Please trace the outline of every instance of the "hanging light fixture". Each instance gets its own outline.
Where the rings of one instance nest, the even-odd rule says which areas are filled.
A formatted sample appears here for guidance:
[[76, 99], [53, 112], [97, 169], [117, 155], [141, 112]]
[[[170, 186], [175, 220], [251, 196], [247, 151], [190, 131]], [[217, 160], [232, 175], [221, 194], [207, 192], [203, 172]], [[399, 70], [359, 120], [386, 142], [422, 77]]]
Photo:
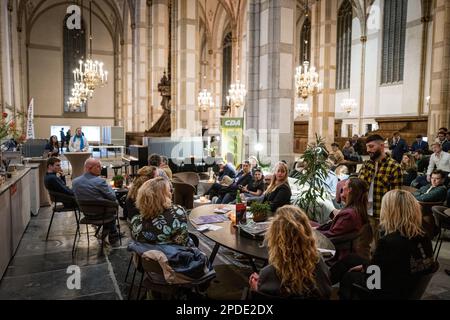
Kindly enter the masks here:
[[340, 105], [343, 111], [349, 114], [353, 111], [356, 110], [357, 104], [355, 100], [356, 99], [351, 98], [347, 98], [343, 100]]
[[308, 115], [310, 111], [309, 106], [307, 103], [303, 102], [304, 103], [298, 103], [296, 106], [295, 110], [298, 115], [303, 116]]
[[[310, 95], [314, 95], [320, 93], [322, 89], [322, 85], [319, 81], [319, 76], [314, 66], [310, 66], [310, 62], [307, 59], [307, 40], [305, 40], [304, 45], [304, 60], [302, 66], [298, 66], [296, 69], [295, 78], [295, 84], [297, 97], [301, 98], [305, 101]], [[308, 5], [308, 1], [306, 1], [304, 11], [306, 16], [308, 16], [309, 7]]]
[[214, 107], [214, 104], [213, 99], [211, 93], [206, 89], [204, 89], [200, 91], [198, 97], [198, 103], [200, 110], [205, 111], [206, 111], [209, 109]]
[[84, 83], [86, 88], [91, 91], [91, 92], [87, 92], [87, 95], [90, 99], [92, 97], [92, 91], [99, 87], [104, 87], [107, 83], [108, 72], [103, 69], [103, 62], [95, 61], [92, 58], [92, 43], [93, 39], [92, 28], [92, 0], [89, 3], [89, 58], [84, 63], [81, 59], [79, 62], [79, 68], [74, 70], [74, 75], [75, 81], [80, 83]]
[[228, 94], [226, 97], [227, 104], [229, 108], [235, 107], [237, 108], [246, 106], [245, 105], [245, 100], [247, 92], [247, 91], [244, 84], [239, 82], [239, 71], [240, 53], [239, 38], [237, 41], [237, 58], [238, 62], [237, 67], [236, 78], [237, 78], [235, 83], [231, 84], [229, 89]]

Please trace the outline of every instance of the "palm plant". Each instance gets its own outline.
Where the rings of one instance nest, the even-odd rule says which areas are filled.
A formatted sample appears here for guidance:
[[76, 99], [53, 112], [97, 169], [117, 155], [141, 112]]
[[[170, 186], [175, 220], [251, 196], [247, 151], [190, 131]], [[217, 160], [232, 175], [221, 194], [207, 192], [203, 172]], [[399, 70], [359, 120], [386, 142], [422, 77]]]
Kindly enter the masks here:
[[294, 203], [305, 210], [311, 220], [316, 220], [316, 211], [320, 206], [320, 200], [324, 201], [324, 196], [326, 192], [326, 183], [325, 183], [328, 173], [328, 166], [326, 162], [328, 156], [328, 152], [325, 145], [325, 140], [316, 134], [316, 142], [309, 144], [303, 156], [303, 160], [305, 164], [305, 168], [302, 173], [297, 174], [295, 183], [303, 192], [299, 193]]

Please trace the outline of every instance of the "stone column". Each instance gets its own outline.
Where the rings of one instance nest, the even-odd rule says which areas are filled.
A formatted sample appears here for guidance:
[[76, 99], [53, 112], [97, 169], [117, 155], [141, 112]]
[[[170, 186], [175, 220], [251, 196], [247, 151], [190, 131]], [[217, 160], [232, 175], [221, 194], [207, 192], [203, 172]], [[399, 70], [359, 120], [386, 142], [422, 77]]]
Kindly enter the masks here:
[[319, 76], [319, 80], [323, 85], [322, 93], [312, 98], [313, 102], [311, 116], [309, 119], [308, 134], [308, 139], [310, 142], [315, 140], [315, 134], [319, 135], [326, 140], [327, 145], [330, 145], [334, 140], [335, 103], [336, 73], [336, 44], [337, 0], [318, 0], [312, 7], [312, 18], [311, 22], [312, 26], [311, 35], [312, 61], [311, 65], [315, 66]]
[[191, 136], [201, 136], [201, 123], [198, 118], [198, 112], [196, 112], [198, 85], [197, 87], [196, 77], [199, 73], [198, 66], [198, 54], [200, 46], [198, 36], [198, 2], [195, 0], [177, 0], [173, 2], [174, 10], [175, 22], [173, 30], [175, 34], [175, 41], [171, 42], [175, 45], [175, 54], [172, 58], [174, 62], [172, 77], [172, 84], [176, 84], [172, 90], [173, 94], [172, 97], [173, 123], [173, 127], [177, 131], [172, 131], [172, 135], [177, 136], [189, 134]]
[[294, 83], [293, 79], [295, 67], [294, 62], [295, 47], [294, 43], [296, 7], [294, 1], [252, 0], [249, 7], [249, 29], [247, 33], [249, 37], [248, 67], [248, 94], [246, 114], [246, 155], [257, 155], [255, 148], [256, 143], [262, 144], [263, 150], [259, 152], [259, 156], [263, 163], [271, 162], [273, 164], [282, 159], [289, 161], [293, 160]]
[[164, 71], [168, 68], [169, 31], [169, 23], [168, 0], [153, 0], [151, 7], [151, 47], [149, 47], [151, 58], [151, 70], [150, 89], [151, 93], [150, 106], [150, 122], [155, 123], [163, 113], [162, 107], [160, 105], [162, 99], [158, 90], [158, 84], [163, 75]]
[[146, 130], [150, 127], [149, 118], [148, 93], [148, 57], [147, 52], [148, 42], [147, 13], [146, 15], [147, 5], [145, 1], [141, 1], [136, 3], [135, 25], [132, 31], [133, 35], [133, 118], [134, 131], [142, 132]]
[[433, 22], [432, 60], [431, 67], [431, 97], [428, 122], [428, 135], [429, 139], [434, 140], [440, 127], [449, 127], [450, 123], [450, 78], [450, 32], [447, 31], [450, 30], [450, 2], [445, 0], [437, 0], [435, 4]]

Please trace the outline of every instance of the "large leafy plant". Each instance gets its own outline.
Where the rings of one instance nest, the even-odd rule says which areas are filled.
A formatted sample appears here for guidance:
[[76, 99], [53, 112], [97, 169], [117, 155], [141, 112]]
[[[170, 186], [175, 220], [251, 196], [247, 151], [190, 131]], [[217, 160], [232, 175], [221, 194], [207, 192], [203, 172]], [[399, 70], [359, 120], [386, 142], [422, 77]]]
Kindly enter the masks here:
[[295, 176], [296, 180], [295, 183], [301, 191], [295, 200], [295, 204], [305, 210], [311, 220], [316, 220], [316, 210], [321, 207], [321, 201], [323, 201], [326, 193], [326, 181], [328, 173], [328, 166], [326, 162], [328, 156], [328, 152], [325, 145], [325, 140], [316, 134], [316, 139], [314, 143], [309, 144], [303, 156], [303, 160], [305, 164], [304, 170]]

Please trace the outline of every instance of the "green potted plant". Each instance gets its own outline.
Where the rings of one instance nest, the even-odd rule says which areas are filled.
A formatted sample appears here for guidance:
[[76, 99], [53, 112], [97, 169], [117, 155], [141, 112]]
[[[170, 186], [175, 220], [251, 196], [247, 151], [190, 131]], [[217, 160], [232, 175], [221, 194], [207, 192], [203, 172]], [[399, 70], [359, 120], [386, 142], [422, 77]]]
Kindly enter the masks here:
[[271, 213], [271, 208], [269, 204], [267, 202], [263, 203], [259, 203], [255, 201], [250, 205], [250, 211], [252, 212], [253, 216], [253, 221], [256, 222], [262, 222], [266, 220]]
[[323, 203], [326, 192], [326, 181], [328, 174], [328, 166], [326, 161], [328, 157], [328, 152], [325, 144], [325, 140], [316, 134], [316, 142], [309, 144], [303, 156], [303, 160], [305, 164], [304, 170], [295, 176], [296, 179], [295, 184], [299, 186], [300, 192], [295, 200], [295, 204], [304, 209], [311, 220], [316, 220], [317, 210], [321, 207], [321, 203]]
[[119, 174], [119, 175], [114, 176], [112, 179], [112, 180], [114, 183], [114, 187], [119, 188], [121, 188], [123, 186], [124, 178], [123, 176]]

